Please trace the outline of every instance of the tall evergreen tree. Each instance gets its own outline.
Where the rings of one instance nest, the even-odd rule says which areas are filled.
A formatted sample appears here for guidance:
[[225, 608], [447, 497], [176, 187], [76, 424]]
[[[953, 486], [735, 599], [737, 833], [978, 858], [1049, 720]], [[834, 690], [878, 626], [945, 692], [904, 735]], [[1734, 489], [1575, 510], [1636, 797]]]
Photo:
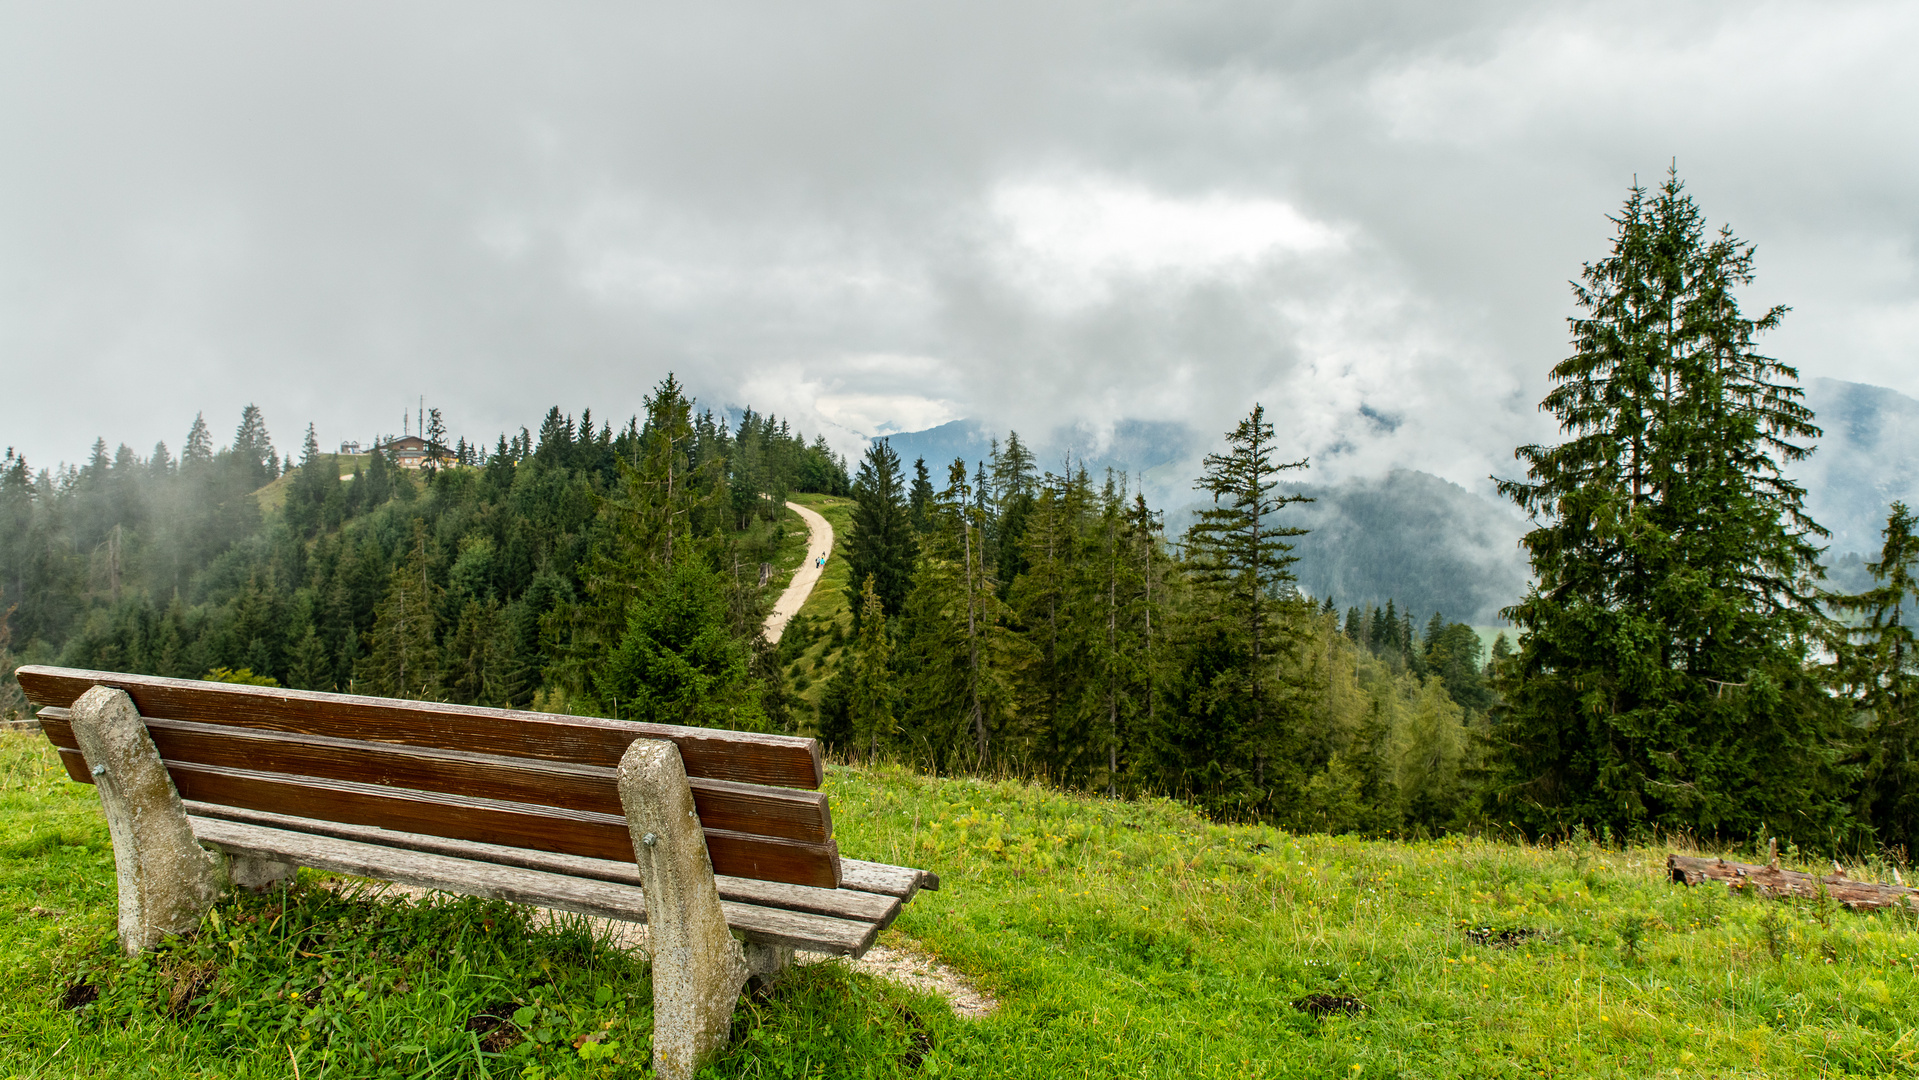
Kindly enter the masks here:
[[893, 675], [890, 666], [892, 644], [887, 629], [886, 613], [877, 593], [875, 576], [869, 574], [862, 586], [860, 627], [852, 658], [852, 684], [849, 697], [852, 742], [863, 747], [869, 761], [877, 758], [882, 742], [890, 743], [896, 728]]
[[1839, 627], [1831, 643], [1833, 658], [1828, 670], [1831, 682], [1857, 711], [1861, 725], [1856, 735], [1860, 782], [1854, 802], [1855, 813], [1883, 845], [1919, 852], [1919, 646], [1911, 623], [1919, 595], [1919, 536], [1915, 536], [1915, 515], [1902, 501], [1891, 505], [1879, 558], [1865, 567], [1875, 580], [1875, 587], [1855, 595], [1828, 595], [1825, 600], [1838, 612], [1858, 620], [1852, 625]]
[[1025, 632], [1025, 662], [1019, 683], [1021, 723], [1035, 763], [1055, 779], [1069, 783], [1085, 783], [1101, 751], [1105, 728], [1094, 696], [1099, 688], [1097, 665], [1104, 624], [1100, 594], [1089, 579], [1084, 535], [1091, 496], [1084, 472], [1074, 477], [1047, 476], [1034, 499], [1017, 551], [1006, 551], [1002, 564], [1016, 556], [1025, 569], [1009, 591], [1009, 603]]
[[654, 578], [657, 587], [630, 608], [628, 630], [616, 649], [594, 671], [593, 691], [610, 712], [616, 708], [620, 717], [651, 722], [741, 730], [764, 730], [766, 723], [759, 684], [752, 674], [752, 647], [728, 630], [725, 593], [716, 586], [715, 575], [694, 558], [684, 558]]
[[996, 584], [981, 561], [981, 517], [963, 460], [956, 459], [950, 468], [948, 486], [939, 493], [935, 530], [929, 535], [904, 611], [900, 658], [902, 670], [903, 734], [907, 749], [936, 770], [988, 767], [994, 759], [997, 737], [1005, 731], [1013, 712], [1012, 673], [1016, 646], [1006, 626], [1008, 612], [996, 596]]
[[892, 616], [900, 612], [910, 588], [917, 543], [907, 509], [899, 456], [883, 438], [870, 445], [851, 486], [855, 504], [852, 514], [853, 529], [846, 541], [845, 556], [849, 571], [848, 600], [856, 615], [864, 611], [860, 591], [870, 576], [882, 610]]
[[[615, 461], [616, 481], [612, 491], [600, 499], [581, 573], [584, 601], [553, 611], [554, 632], [565, 644], [561, 659], [549, 676], [569, 694], [594, 697], [595, 672], [632, 634], [632, 612], [684, 563], [693, 563], [698, 572], [711, 573], [711, 554], [700, 542], [698, 526], [724, 517], [724, 481], [719, 458], [697, 465], [693, 405], [671, 372], [646, 396], [647, 418], [635, 449], [636, 463], [622, 456]], [[544, 469], [566, 468], [557, 463], [578, 458], [594, 439], [573, 443], [569, 423], [559, 420], [557, 406], [549, 415], [534, 465]], [[709, 584], [726, 599], [729, 585], [716, 576]], [[555, 449], [542, 462], [549, 442]]]
[[1577, 821], [1624, 830], [1650, 826], [1747, 834], [1764, 824], [1824, 838], [1843, 823], [1835, 793], [1827, 710], [1804, 671], [1809, 635], [1821, 621], [1810, 587], [1823, 531], [1803, 513], [1802, 490], [1781, 469], [1807, 455], [1806, 441], [1819, 434], [1795, 384], [1795, 369], [1758, 353], [1753, 339], [1780, 324], [1783, 306], [1748, 319], [1733, 292], [1753, 279], [1753, 250], [1724, 229], [1708, 236], [1703, 215], [1672, 172], [1656, 192], [1631, 188], [1608, 257], [1588, 265], [1574, 290], [1573, 355], [1557, 365], [1542, 408], [1557, 417], [1565, 442], [1518, 448], [1528, 476], [1499, 485], [1538, 524], [1524, 539], [1537, 582], [1508, 614], [1521, 630], [1520, 652], [1507, 693], [1510, 709], [1498, 735], [1506, 812], [1541, 830]]
[[916, 532], [925, 533], [932, 528], [935, 493], [924, 456], [915, 460], [913, 477], [908, 498], [909, 514]]
[[246, 486], [244, 490], [251, 491], [265, 485], [277, 476], [277, 454], [274, 450], [260, 409], [249, 402], [244, 409], [230, 450], [233, 467]]
[[384, 598], [378, 603], [361, 676], [375, 695], [434, 701], [440, 697], [441, 675], [436, 637], [436, 614], [441, 592], [431, 579], [425, 522], [416, 521], [407, 556], [396, 563], [389, 578]]
[[1213, 595], [1217, 616], [1234, 623], [1235, 648], [1244, 654], [1224, 673], [1215, 693], [1243, 698], [1247, 709], [1229, 736], [1243, 746], [1251, 760], [1253, 789], [1266, 789], [1267, 767], [1282, 743], [1275, 661], [1293, 644], [1291, 630], [1281, 612], [1293, 601], [1291, 565], [1296, 561], [1289, 539], [1306, 534], [1303, 528], [1280, 524], [1275, 517], [1285, 506], [1310, 500], [1304, 496], [1279, 494], [1277, 476], [1285, 470], [1306, 468], [1306, 460], [1282, 463], [1274, 461], [1274, 429], [1259, 404], [1227, 436], [1229, 451], [1206, 456], [1203, 474], [1195, 486], [1213, 498], [1188, 531], [1187, 544], [1192, 580]]

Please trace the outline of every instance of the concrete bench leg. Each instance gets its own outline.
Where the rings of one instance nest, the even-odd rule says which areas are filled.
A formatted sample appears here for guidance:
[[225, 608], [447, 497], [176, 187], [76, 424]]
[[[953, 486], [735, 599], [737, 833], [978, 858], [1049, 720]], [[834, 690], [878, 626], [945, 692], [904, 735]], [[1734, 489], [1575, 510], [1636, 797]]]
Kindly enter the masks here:
[[626, 750], [618, 770], [618, 787], [630, 829], [646, 902], [654, 994], [653, 1065], [665, 1080], [687, 1080], [728, 1041], [732, 1012], [749, 972], [740, 944], [732, 937], [719, 900], [709, 856], [680, 753], [674, 743], [639, 739]]
[[166, 936], [191, 930], [226, 888], [222, 860], [199, 846], [180, 800], [133, 701], [122, 690], [95, 686], [73, 704], [70, 717], [77, 742], [96, 783], [108, 823], [115, 856], [118, 884], [118, 940], [129, 955], [149, 949]]

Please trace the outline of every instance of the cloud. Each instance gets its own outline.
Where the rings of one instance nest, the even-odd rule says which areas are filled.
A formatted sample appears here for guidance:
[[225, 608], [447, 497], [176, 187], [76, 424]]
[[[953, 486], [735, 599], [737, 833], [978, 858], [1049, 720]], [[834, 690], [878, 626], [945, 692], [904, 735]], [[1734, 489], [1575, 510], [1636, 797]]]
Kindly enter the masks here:
[[671, 369], [709, 404], [772, 410], [851, 453], [869, 435], [965, 416], [1002, 429], [1106, 431], [1126, 417], [1221, 432], [1260, 399], [1317, 474], [1363, 476], [1412, 465], [1480, 489], [1517, 443], [1552, 434], [1534, 407], [1565, 342], [1566, 280], [1602, 252], [1625, 185], [1676, 158], [1708, 213], [1761, 246], [1753, 303], [1796, 307], [1768, 348], [1807, 372], [1919, 391], [1910, 345], [1919, 307], [1916, 70], [1902, 55], [1919, 15], [1916, 4], [1275, 4], [1238, 0], [893, 5], [832, 0], [802, 8], [755, 2], [680, 8], [184, 3], [161, 9], [12, 6], [0, 22], [0, 354], [8, 404], [0, 436], [43, 464], [80, 458], [97, 433], [141, 447], [179, 440], [200, 409], [221, 429], [257, 400], [284, 447], [312, 420], [325, 441], [371, 436], [423, 393], [472, 438], [533, 423], [549, 403], [621, 418]]
[[1183, 279], [1242, 278], [1263, 260], [1328, 249], [1340, 243], [1339, 231], [1306, 217], [1291, 205], [1277, 199], [1234, 197], [1213, 191], [1198, 197], [1180, 198], [1109, 178], [1088, 176], [1061, 182], [1026, 179], [1003, 182], [988, 195], [990, 210], [1004, 234], [999, 255], [1005, 277], [1025, 293], [1062, 308], [1081, 307], [1111, 298], [1108, 286], [1117, 278], [1143, 278], [1160, 275]]

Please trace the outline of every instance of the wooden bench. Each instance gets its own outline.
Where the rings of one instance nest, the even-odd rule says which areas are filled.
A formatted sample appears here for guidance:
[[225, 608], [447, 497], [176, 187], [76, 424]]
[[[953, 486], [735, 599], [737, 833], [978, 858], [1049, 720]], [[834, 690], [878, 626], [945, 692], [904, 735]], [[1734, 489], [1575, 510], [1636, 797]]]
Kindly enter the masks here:
[[16, 674], [73, 781], [98, 784], [113, 840], [119, 883], [121, 945], [133, 953], [195, 926], [229, 885], [259, 888], [287, 879], [299, 866], [648, 924], [655, 993], [654, 1065], [663, 1076], [687, 1076], [725, 1041], [737, 994], [749, 978], [771, 981], [798, 949], [857, 958], [920, 889], [938, 889], [938, 877], [924, 871], [841, 858], [834, 840], [818, 745], [810, 739], [27, 665]]

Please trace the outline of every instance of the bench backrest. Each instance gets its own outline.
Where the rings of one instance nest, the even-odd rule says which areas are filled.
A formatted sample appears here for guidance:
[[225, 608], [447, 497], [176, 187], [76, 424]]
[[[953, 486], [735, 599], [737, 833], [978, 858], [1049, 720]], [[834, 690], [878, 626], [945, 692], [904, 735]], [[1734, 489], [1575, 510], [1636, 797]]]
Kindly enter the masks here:
[[817, 791], [823, 775], [819, 746], [813, 739], [40, 666], [24, 666], [16, 674], [72, 780], [92, 783], [65, 710], [95, 684], [121, 689], [133, 699], [182, 799], [192, 802], [631, 863], [634, 855], [614, 776], [621, 757], [635, 738], [664, 739], [679, 746], [716, 874], [829, 888], [840, 887], [839, 858], [825, 795]]

